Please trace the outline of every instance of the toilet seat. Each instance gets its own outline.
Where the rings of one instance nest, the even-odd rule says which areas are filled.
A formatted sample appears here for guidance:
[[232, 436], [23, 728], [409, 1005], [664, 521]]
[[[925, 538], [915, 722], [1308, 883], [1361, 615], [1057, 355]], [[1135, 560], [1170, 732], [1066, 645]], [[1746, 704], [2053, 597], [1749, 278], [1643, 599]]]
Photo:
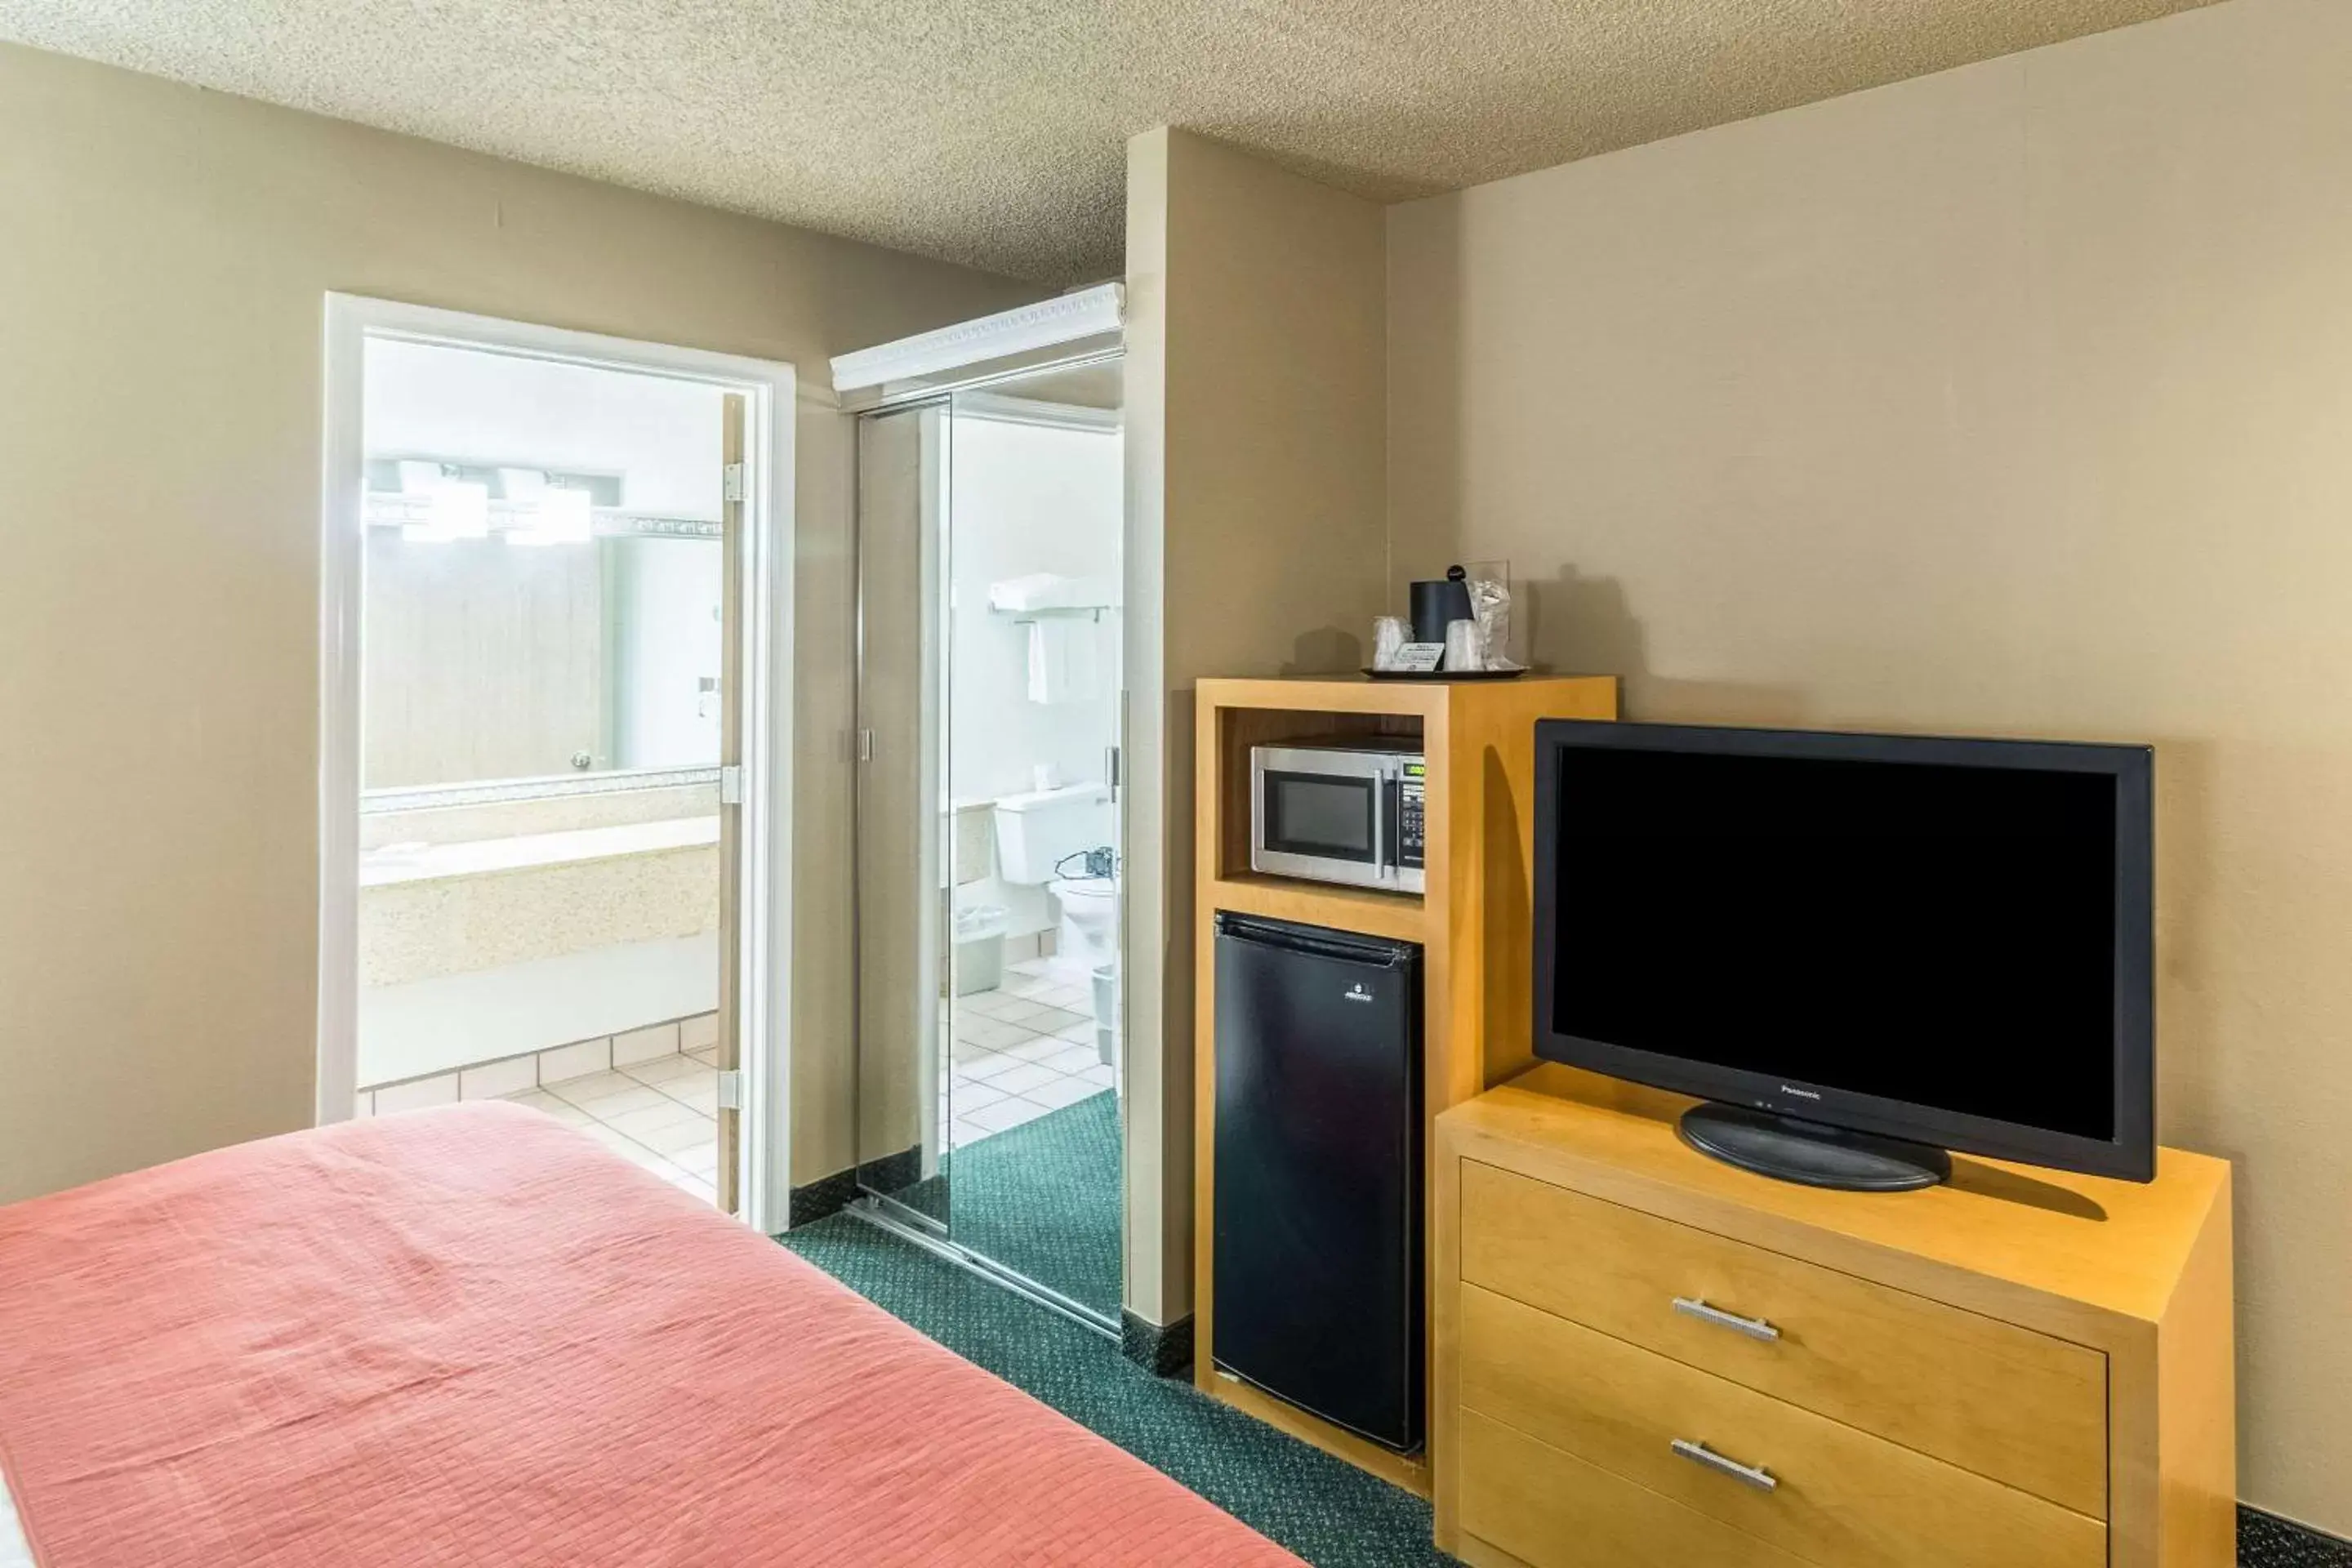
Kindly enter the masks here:
[[[1116, 900], [1118, 886], [1116, 879], [1083, 877], [1051, 880], [1046, 885], [1048, 890], [1067, 908], [1073, 905], [1083, 906], [1095, 903], [1110, 904]], [[1108, 914], [1108, 910], [1087, 910], [1089, 914]]]

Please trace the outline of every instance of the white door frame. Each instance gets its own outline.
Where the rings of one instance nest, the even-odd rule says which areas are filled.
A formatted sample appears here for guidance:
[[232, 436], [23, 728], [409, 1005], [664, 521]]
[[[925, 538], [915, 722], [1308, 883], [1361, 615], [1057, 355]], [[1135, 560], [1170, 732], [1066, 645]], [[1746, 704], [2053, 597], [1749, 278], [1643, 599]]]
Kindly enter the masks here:
[[747, 396], [749, 489], [744, 510], [742, 887], [739, 937], [742, 1089], [740, 1188], [744, 1222], [770, 1234], [785, 1229], [790, 1204], [790, 1067], [793, 782], [793, 508], [795, 370], [785, 363], [541, 326], [332, 292], [325, 297], [325, 374], [320, 645], [320, 887], [317, 1120], [321, 1125], [353, 1116], [357, 1072], [358, 952], [357, 930], [364, 522], [363, 353], [369, 337], [454, 346], [699, 382]]

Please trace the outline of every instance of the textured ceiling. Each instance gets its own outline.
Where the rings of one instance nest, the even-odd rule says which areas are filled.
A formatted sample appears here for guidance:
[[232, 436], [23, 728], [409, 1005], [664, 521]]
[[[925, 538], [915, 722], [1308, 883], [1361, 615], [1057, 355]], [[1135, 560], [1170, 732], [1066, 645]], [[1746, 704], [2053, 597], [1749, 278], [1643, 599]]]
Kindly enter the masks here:
[[1057, 284], [1119, 270], [1124, 139], [1160, 122], [1192, 128], [1378, 200], [1394, 200], [1458, 187], [2179, 10], [2199, 0], [0, 0], [1, 37], [661, 193]]

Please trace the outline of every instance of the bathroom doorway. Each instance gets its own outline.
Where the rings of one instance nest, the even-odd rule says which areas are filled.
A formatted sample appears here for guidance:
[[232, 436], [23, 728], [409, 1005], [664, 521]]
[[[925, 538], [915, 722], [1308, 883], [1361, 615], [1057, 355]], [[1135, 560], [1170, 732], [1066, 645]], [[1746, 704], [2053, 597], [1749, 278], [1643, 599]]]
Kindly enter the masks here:
[[860, 415], [859, 430], [858, 1176], [863, 1211], [1106, 1331], [1116, 1331], [1122, 1301], [1123, 1143], [1121, 721], [1123, 480], [1120, 359], [1097, 342], [1072, 358], [900, 397]]
[[770, 835], [784, 798], [772, 711], [781, 497], [764, 477], [781, 459], [774, 415], [791, 410], [789, 371], [701, 355], [363, 301], [342, 301], [343, 342], [331, 331], [327, 682], [323, 717], [320, 1119], [392, 1114], [463, 1100], [502, 1098], [534, 1106], [704, 1201], [761, 1224], [772, 1211], [781, 1120], [772, 1038], [780, 978], [761, 957], [780, 929]]

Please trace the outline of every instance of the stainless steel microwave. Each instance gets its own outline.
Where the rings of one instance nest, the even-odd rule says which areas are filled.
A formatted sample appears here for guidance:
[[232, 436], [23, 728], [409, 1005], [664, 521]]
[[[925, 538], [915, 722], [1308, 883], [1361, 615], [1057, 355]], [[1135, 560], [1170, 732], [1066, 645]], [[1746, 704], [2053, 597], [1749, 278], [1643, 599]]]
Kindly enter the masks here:
[[1425, 760], [1416, 741], [1363, 737], [1342, 743], [1307, 741], [1253, 747], [1251, 756], [1251, 868], [1258, 872], [1393, 890], [1423, 891]]

